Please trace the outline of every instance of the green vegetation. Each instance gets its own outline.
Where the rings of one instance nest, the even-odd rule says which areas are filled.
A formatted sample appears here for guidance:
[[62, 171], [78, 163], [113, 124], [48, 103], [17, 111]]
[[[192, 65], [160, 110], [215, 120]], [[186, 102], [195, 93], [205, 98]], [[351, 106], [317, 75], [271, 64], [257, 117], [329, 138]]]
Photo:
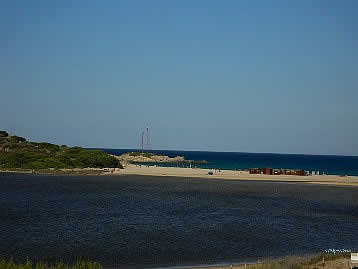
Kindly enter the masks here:
[[343, 258], [350, 258], [350, 254], [348, 251], [344, 253], [321, 253], [312, 257], [308, 258], [296, 257], [294, 256], [285, 258], [280, 260], [270, 261], [266, 261], [262, 263], [254, 264], [247, 267], [249, 269], [300, 269], [317, 268], [318, 264], [322, 265], [323, 260], [323, 256], [325, 263]]
[[131, 152], [127, 154], [130, 156], [134, 156], [134, 157], [138, 156], [147, 157], [149, 158], [155, 156], [160, 156], [149, 152]]
[[305, 261], [304, 265], [312, 265], [317, 263], [323, 261], [323, 257], [326, 262], [331, 261], [332, 261], [343, 258], [349, 258], [350, 260], [350, 252], [339, 252], [335, 253], [319, 253], [319, 254], [312, 257], [309, 260]]
[[43, 262], [31, 263], [33, 262], [27, 260], [25, 263], [16, 263], [12, 260], [8, 261], [4, 260], [0, 260], [0, 269], [103, 269], [102, 265], [98, 263], [89, 261], [78, 261], [71, 265], [60, 262], [55, 264], [48, 264]]
[[[322, 268], [323, 256], [326, 263], [332, 261], [344, 258], [350, 259], [350, 252], [341, 252], [339, 253], [321, 253], [312, 257], [308, 258], [299, 257], [293, 256], [278, 260], [271, 261], [267, 261], [260, 263], [248, 265], [244, 268], [253, 269], [305, 269]], [[60, 262], [54, 264], [50, 264], [45, 262], [41, 262], [33, 263], [28, 260], [24, 263], [17, 263], [12, 260], [8, 260], [0, 259], [0, 269], [103, 269], [102, 265], [96, 262], [89, 261], [83, 260], [79, 260], [72, 264], [67, 264]]]
[[7, 137], [8, 135], [9, 134], [5, 131], [0, 131], [0, 137]]
[[11, 169], [15, 168], [26, 169], [36, 169], [34, 170], [52, 168], [59, 169], [70, 168], [84, 168], [88, 167], [95, 168], [122, 168], [120, 162], [114, 157], [100, 150], [89, 150], [78, 147], [68, 147], [64, 145], [60, 146], [49, 143], [43, 143], [29, 142], [24, 138], [16, 136], [6, 136], [4, 131], [0, 131], [0, 168], [5, 169]]

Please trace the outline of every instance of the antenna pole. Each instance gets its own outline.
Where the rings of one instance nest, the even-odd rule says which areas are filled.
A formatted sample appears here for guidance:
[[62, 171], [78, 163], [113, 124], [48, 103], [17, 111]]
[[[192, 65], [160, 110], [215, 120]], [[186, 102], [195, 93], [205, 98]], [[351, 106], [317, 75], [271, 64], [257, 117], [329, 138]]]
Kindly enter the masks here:
[[142, 129], [141, 134], [141, 151], [143, 154], [144, 146], [144, 132]]
[[149, 129], [147, 126], [146, 131], [146, 146], [147, 150], [150, 150], [150, 138]]

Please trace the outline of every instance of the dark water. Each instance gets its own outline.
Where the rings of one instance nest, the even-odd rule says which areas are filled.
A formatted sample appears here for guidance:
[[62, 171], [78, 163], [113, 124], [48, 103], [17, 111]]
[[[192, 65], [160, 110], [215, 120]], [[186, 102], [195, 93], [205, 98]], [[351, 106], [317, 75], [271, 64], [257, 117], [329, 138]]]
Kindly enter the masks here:
[[0, 256], [5, 257], [40, 259], [62, 259], [66, 261], [78, 256], [94, 258], [106, 265], [119, 265], [123, 268], [132, 266], [138, 268], [171, 265], [223, 262], [241, 262], [292, 254], [312, 253], [331, 248], [340, 249], [358, 249], [358, 188], [350, 187], [316, 186], [286, 183], [230, 181], [199, 179], [132, 176], [65, 176], [0, 174]]
[[[291, 169], [302, 169], [310, 171], [319, 171], [320, 173], [340, 175], [358, 175], [358, 156], [316, 155], [292, 154], [251, 153], [227, 152], [211, 152], [189, 151], [165, 151], [153, 150], [152, 152], [167, 155], [172, 157], [179, 156], [183, 156], [189, 160], [205, 160], [209, 162], [208, 164], [198, 164], [197, 167], [208, 168], [229, 169], [229, 170], [267, 167]], [[138, 150], [128, 149], [103, 149], [112, 154], [119, 155], [123, 153]]]

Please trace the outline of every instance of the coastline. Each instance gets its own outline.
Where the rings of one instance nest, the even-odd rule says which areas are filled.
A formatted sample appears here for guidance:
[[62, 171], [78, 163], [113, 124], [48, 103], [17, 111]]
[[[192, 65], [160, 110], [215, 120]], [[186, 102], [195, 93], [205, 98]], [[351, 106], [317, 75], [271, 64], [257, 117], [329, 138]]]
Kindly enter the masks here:
[[[0, 173], [16, 173], [39, 174], [53, 174], [76, 175], [106, 175], [110, 176], [127, 175], [155, 176], [166, 177], [193, 178], [215, 179], [228, 180], [254, 181], [275, 182], [280, 182], [290, 184], [298, 183], [324, 185], [347, 186], [354, 187], [358, 187], [358, 176], [344, 176], [344, 177], [336, 175], [311, 175], [307, 176], [283, 175], [249, 174], [249, 171], [243, 170], [238, 171], [230, 170], [216, 170], [200, 168], [192, 168], [170, 167], [154, 166], [135, 164], [126, 164], [123, 169], [113, 168], [89, 168], [61, 169], [59, 170], [51, 169], [35, 171], [21, 169], [9, 170], [0, 170]], [[214, 172], [210, 176], [209, 172]]]
[[282, 259], [267, 260], [254, 262], [242, 263], [235, 264], [227, 263], [221, 263], [209, 265], [200, 265], [184, 266], [162, 267], [158, 267], [153, 269], [251, 269], [255, 269], [259, 268], [263, 269], [278, 268], [298, 268], [294, 266], [300, 264], [302, 265], [299, 268], [315, 269], [314, 268], [338, 269], [343, 268], [350, 268], [350, 259], [346, 257], [338, 257], [335, 259], [323, 261], [324, 260], [315, 260], [311, 262], [309, 258], [305, 258], [292, 256], [293, 257], [286, 257]]
[[[317, 184], [358, 187], [358, 176], [346, 176], [342, 177], [337, 175], [324, 175], [306, 176], [284, 175], [275, 175], [251, 174], [247, 171], [221, 170], [216, 170], [197, 168], [188, 168], [168, 167], [152, 166], [128, 164], [122, 169], [116, 171], [111, 175], [144, 175], [153, 176], [176, 177], [204, 178], [211, 179], [236, 180], [261, 181], [265, 181], [269, 182], [272, 181], [277, 182], [296, 183]], [[213, 175], [208, 175], [209, 171], [213, 171]]]

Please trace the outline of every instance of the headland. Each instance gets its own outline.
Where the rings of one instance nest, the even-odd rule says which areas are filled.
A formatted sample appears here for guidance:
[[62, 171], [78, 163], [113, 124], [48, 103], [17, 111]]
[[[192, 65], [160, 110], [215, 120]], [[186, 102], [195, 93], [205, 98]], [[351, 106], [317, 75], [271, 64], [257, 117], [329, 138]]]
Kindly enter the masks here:
[[164, 155], [159, 155], [148, 152], [142, 152], [144, 153], [138, 152], [128, 152], [130, 153], [125, 153], [119, 156], [113, 155], [111, 156], [113, 156], [122, 162], [127, 163], [172, 163], [185, 162], [188, 160], [186, 160], [181, 156], [171, 157]]
[[[119, 156], [111, 155], [100, 150], [90, 150], [77, 147], [69, 147], [46, 143], [29, 142], [25, 138], [11, 135], [4, 131], [0, 131], [0, 171], [7, 172], [35, 173], [58, 174], [88, 174], [123, 175], [142, 175], [176, 177], [183, 177], [232, 180], [252, 180], [265, 181], [298, 182], [310, 184], [323, 184], [349, 186], [358, 186], [358, 176], [320, 175], [307, 174], [302, 170], [274, 169], [252, 170], [228, 170], [197, 168], [195, 164], [208, 162], [204, 160], [200, 161], [188, 160], [181, 156], [170, 157], [165, 155], [160, 155], [147, 152], [131, 152], [123, 154]], [[164, 164], [162, 163], [183, 164], [188, 164], [189, 168], [169, 167], [158, 166], [154, 164]]]
[[209, 163], [205, 160], [190, 160], [186, 159], [182, 156], [178, 156], [172, 157], [166, 155], [151, 153], [153, 152], [128, 152], [118, 156], [116, 155], [111, 155], [125, 165], [128, 164], [135, 164], [156, 163], [160, 163], [185, 164], [194, 165], [198, 164]]
[[97, 169], [102, 168], [122, 168], [120, 161], [109, 154], [101, 150], [92, 150], [79, 147], [69, 147], [65, 145], [58, 145], [45, 142], [32, 142], [23, 137], [8, 134], [6, 131], [0, 131], [0, 170], [23, 172], [30, 171], [30, 172], [39, 171], [45, 172], [46, 171], [55, 172], [59, 170], [70, 172], [75, 169], [85, 169], [85, 171], [94, 170], [84, 168], [93, 168]]

